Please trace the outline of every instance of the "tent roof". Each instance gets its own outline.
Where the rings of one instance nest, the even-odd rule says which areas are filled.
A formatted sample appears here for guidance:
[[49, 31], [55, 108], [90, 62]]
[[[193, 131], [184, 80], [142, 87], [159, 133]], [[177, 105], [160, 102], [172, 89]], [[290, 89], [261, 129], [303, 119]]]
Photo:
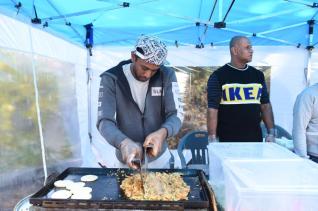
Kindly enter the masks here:
[[[305, 47], [315, 45], [318, 41], [316, 28], [317, 24], [313, 23], [314, 32], [313, 36], [309, 36], [309, 20], [315, 21], [318, 10], [318, 5], [314, 1], [286, 0], [263, 0], [243, 1], [236, 0], [228, 13], [232, 0], [221, 0], [217, 1], [203, 0], [129, 0], [125, 2], [117, 0], [66, 0], [14, 0], [8, 1], [0, 0], [0, 12], [28, 23], [37, 16], [42, 22], [33, 25], [83, 47], [86, 36], [86, 30], [84, 25], [93, 24], [94, 45], [132, 45], [139, 34], [153, 34], [159, 36], [171, 45], [207, 45], [228, 45], [229, 39], [235, 35], [243, 35], [250, 36], [254, 45], [291, 45]], [[214, 23], [223, 21], [227, 24], [225, 28], [215, 28]]]

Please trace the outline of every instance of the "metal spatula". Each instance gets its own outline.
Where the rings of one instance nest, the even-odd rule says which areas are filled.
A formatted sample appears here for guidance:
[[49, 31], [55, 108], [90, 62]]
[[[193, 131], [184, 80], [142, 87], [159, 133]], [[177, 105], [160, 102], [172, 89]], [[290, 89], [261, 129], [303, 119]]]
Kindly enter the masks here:
[[131, 161], [136, 164], [138, 167], [138, 171], [140, 175], [141, 181], [142, 184], [141, 184], [144, 196], [145, 194], [145, 187], [144, 189], [145, 183], [145, 178], [147, 174], [148, 166], [148, 154], [147, 156], [148, 151], [152, 149], [153, 147], [153, 145], [152, 144], [145, 147], [144, 148], [144, 165], [142, 165], [141, 159], [138, 159], [136, 158]]
[[144, 183], [144, 175], [143, 175], [144, 173], [142, 169], [142, 164], [141, 159], [134, 158], [132, 161], [134, 164], [138, 166], [137, 170], [140, 175], [141, 181], [141, 186], [143, 193], [144, 194], [145, 194]]

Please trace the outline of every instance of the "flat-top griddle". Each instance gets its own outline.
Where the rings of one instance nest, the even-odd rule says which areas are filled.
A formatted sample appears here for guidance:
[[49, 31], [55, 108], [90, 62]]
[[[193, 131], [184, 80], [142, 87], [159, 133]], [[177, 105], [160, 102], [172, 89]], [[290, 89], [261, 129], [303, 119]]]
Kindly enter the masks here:
[[[30, 199], [30, 203], [36, 206], [48, 208], [67, 208], [112, 209], [133, 209], [156, 210], [176, 210], [191, 209], [212, 210], [216, 210], [215, 198], [212, 190], [208, 183], [202, 170], [188, 169], [149, 169], [149, 171], [156, 172], [163, 172], [170, 173], [177, 172], [181, 173], [184, 180], [190, 187], [190, 192], [188, 196], [188, 200], [174, 201], [153, 201], [147, 200], [143, 201], [131, 200], [126, 197], [120, 187], [122, 180], [127, 176], [137, 173], [130, 169], [106, 168], [67, 168], [67, 169], [33, 195]], [[81, 177], [88, 174], [98, 175], [98, 180], [91, 182], [86, 182], [86, 186], [92, 188], [92, 198], [88, 200], [62, 199], [53, 199], [49, 196], [58, 188], [54, 188], [54, 182], [58, 180], [63, 180], [68, 179], [78, 183]]]

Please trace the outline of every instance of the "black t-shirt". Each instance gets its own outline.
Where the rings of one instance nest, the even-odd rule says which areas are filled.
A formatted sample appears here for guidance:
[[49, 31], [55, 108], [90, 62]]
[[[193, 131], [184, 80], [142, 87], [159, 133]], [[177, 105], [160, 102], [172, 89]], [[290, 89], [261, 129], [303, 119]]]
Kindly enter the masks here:
[[210, 77], [207, 84], [208, 108], [218, 109], [218, 115], [217, 134], [221, 142], [239, 141], [243, 142], [262, 141], [262, 135], [260, 126], [261, 116], [261, 112], [260, 105], [263, 104], [269, 103], [269, 98], [263, 73], [253, 67], [247, 65], [244, 70], [237, 69], [228, 64], [227, 64], [214, 72]]

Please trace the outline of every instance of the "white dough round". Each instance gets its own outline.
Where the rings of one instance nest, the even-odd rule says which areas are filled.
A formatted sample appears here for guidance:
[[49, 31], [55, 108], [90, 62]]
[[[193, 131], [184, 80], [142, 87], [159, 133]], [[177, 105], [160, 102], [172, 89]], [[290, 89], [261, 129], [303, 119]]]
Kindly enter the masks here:
[[72, 194], [76, 194], [74, 195], [87, 193], [88, 194], [92, 192], [92, 188], [90, 187], [78, 187], [74, 188], [70, 190]]
[[73, 194], [69, 191], [65, 190], [59, 190], [55, 192], [51, 195], [52, 200], [53, 199], [67, 199]]
[[73, 181], [69, 180], [58, 180], [54, 182], [54, 186], [58, 188], [64, 188], [69, 184], [73, 183]]
[[83, 182], [72, 182], [74, 183], [69, 183], [66, 185], [66, 189], [71, 190], [75, 188], [84, 187], [85, 185], [85, 183]]
[[92, 197], [93, 196], [89, 193], [80, 193], [72, 195], [71, 199], [91, 199]]
[[86, 182], [91, 182], [97, 180], [98, 176], [94, 175], [85, 175], [81, 177], [81, 181]]

